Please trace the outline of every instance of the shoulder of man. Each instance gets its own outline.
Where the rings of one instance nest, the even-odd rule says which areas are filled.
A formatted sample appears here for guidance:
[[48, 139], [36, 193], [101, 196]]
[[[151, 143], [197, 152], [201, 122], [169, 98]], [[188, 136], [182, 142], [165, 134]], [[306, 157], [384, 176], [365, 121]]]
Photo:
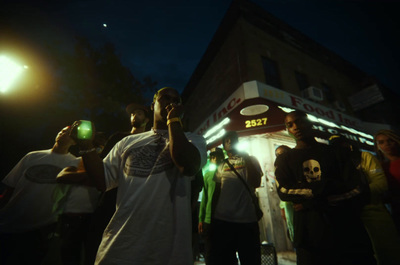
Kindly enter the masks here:
[[201, 159], [201, 168], [206, 164], [207, 158], [207, 154], [206, 143], [205, 138], [201, 135], [189, 132], [185, 132], [185, 135], [190, 143], [191, 143], [197, 148], [200, 153]]
[[118, 141], [122, 139], [127, 136], [131, 135], [131, 133], [129, 132], [117, 132], [113, 133], [108, 139], [107, 142], [110, 141]]
[[275, 163], [276, 165], [282, 163], [287, 163], [289, 161], [291, 154], [292, 156], [293, 151], [292, 148], [291, 150], [287, 150], [287, 151], [281, 154], [277, 157], [276, 156]]
[[155, 135], [154, 132], [150, 131], [148, 131], [144, 132], [135, 134], [130, 134], [122, 138], [119, 142], [123, 142], [123, 144], [136, 143], [137, 143], [145, 139], [150, 139], [150, 137]]
[[187, 137], [189, 141], [198, 141], [206, 143], [205, 142], [205, 138], [201, 135], [194, 133], [190, 132], [186, 132], [184, 133], [186, 137]]
[[247, 168], [255, 170], [262, 174], [262, 172], [260, 164], [258, 160], [255, 156], [252, 156], [246, 153], [242, 153], [244, 154], [240, 156], [244, 159]]

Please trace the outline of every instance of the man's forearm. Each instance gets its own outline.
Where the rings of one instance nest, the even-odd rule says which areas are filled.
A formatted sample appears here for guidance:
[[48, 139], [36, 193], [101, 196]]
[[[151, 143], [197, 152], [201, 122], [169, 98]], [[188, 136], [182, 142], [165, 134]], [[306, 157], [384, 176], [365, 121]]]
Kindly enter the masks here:
[[102, 160], [96, 152], [90, 152], [88, 153], [82, 155], [82, 156], [85, 169], [89, 177], [98, 190], [103, 191], [107, 190], [106, 189], [105, 177], [103, 161]]
[[65, 168], [58, 174], [56, 179], [57, 183], [70, 184], [76, 184], [93, 187], [97, 187], [93, 181], [93, 179], [88, 176], [87, 172], [83, 169], [78, 169], [74, 167], [69, 167]]
[[200, 165], [200, 156], [199, 152], [195, 146], [187, 140], [187, 139], [179, 122], [174, 122], [169, 124], [168, 128], [169, 132], [169, 136], [170, 144], [169, 148], [172, 160], [182, 173], [186, 175], [192, 175], [196, 174], [199, 169]]

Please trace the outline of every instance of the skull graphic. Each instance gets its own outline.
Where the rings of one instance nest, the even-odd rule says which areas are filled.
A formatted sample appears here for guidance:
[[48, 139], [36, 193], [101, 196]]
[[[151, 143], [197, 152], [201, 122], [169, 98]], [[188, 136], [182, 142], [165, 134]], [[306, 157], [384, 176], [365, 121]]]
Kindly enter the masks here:
[[303, 169], [304, 175], [306, 178], [307, 182], [311, 183], [312, 182], [321, 180], [321, 170], [319, 162], [315, 160], [311, 159], [304, 162], [303, 163]]

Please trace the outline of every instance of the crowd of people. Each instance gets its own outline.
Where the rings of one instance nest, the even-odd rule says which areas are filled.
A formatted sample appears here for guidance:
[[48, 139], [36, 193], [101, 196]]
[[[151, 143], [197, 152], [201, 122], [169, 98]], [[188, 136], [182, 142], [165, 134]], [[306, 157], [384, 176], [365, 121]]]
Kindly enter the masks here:
[[[101, 133], [97, 133], [93, 122], [90, 137], [79, 137], [78, 130], [83, 122], [77, 121], [58, 132], [52, 149], [29, 152], [3, 179], [0, 200], [0, 265], [24, 264], [105, 265], [113, 264], [124, 265], [190, 265], [197, 258], [193, 234], [199, 233], [204, 244], [204, 256], [206, 265], [261, 265], [261, 251], [259, 221], [263, 215], [255, 190], [260, 187], [263, 171], [257, 158], [238, 149], [238, 132], [228, 131], [221, 140], [222, 148], [213, 148], [208, 156], [215, 168], [202, 175], [202, 169], [207, 160], [206, 142], [202, 136], [184, 131], [181, 120], [183, 109], [181, 97], [175, 89], [166, 87], [156, 91], [150, 108], [131, 103], [126, 109], [131, 118], [132, 131], [119, 132], [106, 139]], [[400, 136], [391, 130], [379, 130], [374, 138], [376, 156], [360, 150], [343, 136], [333, 134], [328, 145], [316, 142], [312, 124], [304, 112], [294, 111], [287, 114], [284, 121], [288, 132], [296, 142], [295, 147], [281, 146], [275, 150], [275, 164], [276, 189], [281, 200], [282, 215], [287, 225], [287, 235], [293, 244], [299, 265], [400, 264], [400, 155]], [[79, 156], [72, 155], [69, 150], [75, 144], [79, 149]], [[196, 207], [200, 190], [203, 190], [200, 206]]]

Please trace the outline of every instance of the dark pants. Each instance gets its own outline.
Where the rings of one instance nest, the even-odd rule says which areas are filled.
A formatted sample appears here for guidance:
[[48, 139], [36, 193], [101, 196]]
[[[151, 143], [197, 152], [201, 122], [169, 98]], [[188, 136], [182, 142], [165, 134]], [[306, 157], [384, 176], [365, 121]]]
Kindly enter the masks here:
[[12, 260], [12, 264], [31, 265], [40, 265], [48, 253], [50, 240], [55, 232], [56, 224], [51, 224], [36, 230], [31, 231], [22, 233], [4, 234], [0, 234], [0, 265], [5, 265], [10, 260]]
[[298, 248], [296, 249], [297, 259], [297, 265], [360, 265], [377, 265], [376, 261], [372, 255], [372, 253], [343, 253], [343, 251], [339, 249], [335, 256], [335, 251], [323, 249], [316, 250], [310, 249]]
[[208, 265], [233, 265], [237, 264], [236, 252], [238, 252], [241, 265], [261, 265], [261, 251], [258, 222], [248, 223], [236, 223], [223, 221], [215, 219], [212, 219], [209, 234], [209, 260]]
[[[60, 226], [61, 248], [61, 257], [63, 265], [80, 265], [82, 258], [82, 249], [86, 252], [88, 239], [88, 230], [92, 215], [90, 214], [63, 214], [60, 218]], [[85, 261], [85, 265], [89, 263]], [[87, 256], [85, 253], [85, 259]]]
[[391, 206], [391, 215], [396, 226], [398, 234], [400, 234], [400, 198], [397, 198], [397, 201], [392, 203]]
[[102, 240], [103, 233], [109, 222], [115, 212], [116, 204], [116, 199], [118, 188], [115, 188], [110, 190], [103, 193], [100, 198], [99, 204], [94, 213], [93, 214], [92, 220], [89, 226], [88, 233], [89, 240], [87, 248], [87, 254], [86, 258], [88, 263], [85, 264], [94, 264], [99, 246]]
[[297, 258], [297, 265], [376, 265], [376, 261], [373, 255], [372, 245], [368, 235], [360, 218], [351, 207], [343, 206], [326, 212], [311, 210], [306, 210], [295, 212], [294, 218], [295, 228], [295, 243]]
[[203, 232], [201, 235], [201, 237], [204, 243], [204, 255], [205, 263], [208, 264], [209, 264], [210, 243], [210, 224], [206, 223], [203, 223]]

